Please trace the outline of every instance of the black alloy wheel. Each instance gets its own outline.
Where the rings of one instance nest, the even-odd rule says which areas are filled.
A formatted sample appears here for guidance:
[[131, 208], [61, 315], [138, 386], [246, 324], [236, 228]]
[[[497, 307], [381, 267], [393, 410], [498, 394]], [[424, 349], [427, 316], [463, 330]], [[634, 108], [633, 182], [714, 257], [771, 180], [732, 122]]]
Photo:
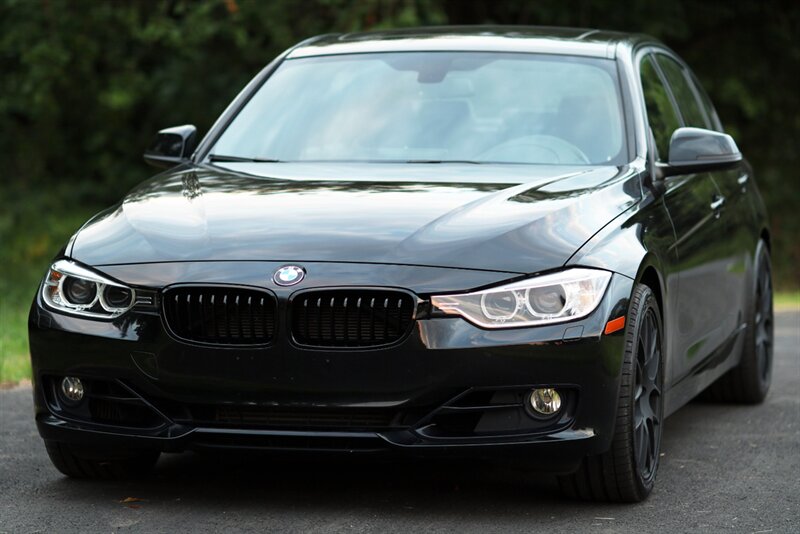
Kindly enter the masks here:
[[640, 476], [647, 481], [654, 478], [657, 467], [662, 430], [662, 407], [661, 336], [654, 310], [647, 309], [638, 335], [634, 395], [634, 454]]
[[663, 417], [663, 340], [661, 314], [654, 293], [647, 285], [637, 284], [633, 292], [626, 321], [624, 358], [622, 363], [615, 429], [611, 445], [605, 453], [585, 458], [576, 472], [559, 478], [560, 486], [566, 495], [589, 500], [617, 502], [641, 502], [652, 492], [659, 464]]
[[755, 335], [755, 351], [759, 380], [768, 388], [771, 381], [774, 335], [774, 323], [772, 289], [771, 271], [768, 257], [763, 257], [761, 261], [757, 282], [756, 309], [754, 321]]

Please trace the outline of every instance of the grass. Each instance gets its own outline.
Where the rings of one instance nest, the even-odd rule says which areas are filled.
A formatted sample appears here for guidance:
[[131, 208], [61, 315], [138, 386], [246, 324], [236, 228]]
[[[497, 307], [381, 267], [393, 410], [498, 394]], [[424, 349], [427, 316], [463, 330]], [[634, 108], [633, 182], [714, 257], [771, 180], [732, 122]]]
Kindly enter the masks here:
[[[16, 203], [13, 198], [6, 204], [12, 208], [0, 214], [0, 264], [5, 268], [0, 273], [0, 385], [11, 383], [30, 378], [30, 363], [28, 349], [27, 320], [29, 308], [38, 285], [52, 257], [82, 223], [102, 206], [87, 207], [65, 210], [60, 201], [54, 206], [45, 198], [25, 198]], [[800, 309], [800, 290], [777, 292], [774, 305], [777, 310]]]
[[9, 202], [3, 202], [5, 210], [0, 213], [0, 265], [5, 266], [0, 273], [0, 385], [30, 378], [30, 364], [28, 348], [27, 321], [29, 308], [36, 290], [52, 258], [71, 236], [91, 215], [99, 210], [92, 207], [85, 207], [67, 211], [62, 207], [58, 210], [59, 199], [39, 197], [17, 199], [7, 191], [0, 191], [0, 197], [9, 198]]
[[38, 284], [44, 273], [48, 260], [43, 262], [37, 262], [36, 268], [31, 268], [26, 272], [16, 272], [13, 277], [5, 278], [0, 282], [0, 336], [0, 384], [7, 382], [14, 382], [30, 377], [30, 363], [28, 349], [27, 321], [28, 311]]
[[795, 291], [780, 291], [776, 293], [774, 300], [774, 306], [776, 310], [795, 310], [800, 309], [800, 290]]
[[9, 303], [5, 297], [0, 305], [0, 384], [8, 382], [14, 382], [30, 377], [30, 363], [28, 355], [27, 332], [26, 322], [27, 314], [17, 302]]

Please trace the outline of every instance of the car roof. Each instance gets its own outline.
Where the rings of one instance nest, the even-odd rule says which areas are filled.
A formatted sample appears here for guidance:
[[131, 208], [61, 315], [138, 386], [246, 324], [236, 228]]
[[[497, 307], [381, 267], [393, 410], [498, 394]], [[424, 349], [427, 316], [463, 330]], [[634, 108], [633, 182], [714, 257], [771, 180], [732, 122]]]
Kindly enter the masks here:
[[632, 43], [651, 39], [642, 35], [593, 29], [525, 26], [441, 26], [370, 32], [322, 35], [303, 42], [289, 52], [288, 58], [358, 53], [420, 51], [470, 51], [523, 52], [588, 56], [614, 59], [618, 45], [622, 42]]

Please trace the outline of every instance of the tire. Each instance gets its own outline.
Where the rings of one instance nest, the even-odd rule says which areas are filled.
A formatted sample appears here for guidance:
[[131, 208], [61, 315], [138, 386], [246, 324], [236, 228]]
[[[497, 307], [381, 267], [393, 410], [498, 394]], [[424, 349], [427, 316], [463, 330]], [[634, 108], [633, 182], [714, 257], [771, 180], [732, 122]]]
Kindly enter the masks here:
[[767, 395], [771, 382], [774, 340], [774, 314], [773, 310], [771, 264], [768, 249], [764, 241], [760, 241], [758, 249], [758, 257], [752, 310], [748, 323], [740, 363], [718, 379], [705, 391], [703, 397], [710, 401], [752, 404], [761, 403]]
[[649, 287], [638, 283], [634, 290], [626, 323], [624, 356], [613, 440], [610, 449], [604, 453], [584, 458], [578, 470], [572, 474], [559, 477], [559, 483], [563, 492], [570, 497], [596, 501], [617, 502], [641, 502], [652, 492], [659, 463], [661, 437], [663, 425], [663, 333], [661, 317], [655, 296]]
[[52, 463], [60, 472], [69, 477], [83, 479], [122, 479], [139, 477], [151, 471], [160, 455], [160, 451], [133, 451], [110, 457], [98, 456], [95, 451], [84, 449], [75, 448], [62, 443], [51, 441], [45, 441], [46, 450]]

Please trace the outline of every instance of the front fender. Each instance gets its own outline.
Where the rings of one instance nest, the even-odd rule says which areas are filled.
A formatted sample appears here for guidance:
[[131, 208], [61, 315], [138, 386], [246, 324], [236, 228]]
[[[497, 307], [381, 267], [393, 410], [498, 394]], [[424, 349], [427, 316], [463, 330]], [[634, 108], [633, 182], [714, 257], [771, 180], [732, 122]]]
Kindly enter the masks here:
[[674, 308], [670, 299], [677, 295], [677, 276], [670, 269], [677, 261], [676, 239], [672, 223], [662, 198], [650, 194], [641, 202], [612, 221], [582, 246], [567, 262], [567, 266], [576, 265], [601, 268], [614, 271], [633, 279], [637, 283], [644, 282], [653, 289], [661, 308], [664, 331], [664, 350], [667, 357], [665, 363], [665, 376], [670, 377], [671, 360], [668, 356], [671, 352], [671, 342], [668, 333], [674, 331], [676, 317], [669, 311]]

